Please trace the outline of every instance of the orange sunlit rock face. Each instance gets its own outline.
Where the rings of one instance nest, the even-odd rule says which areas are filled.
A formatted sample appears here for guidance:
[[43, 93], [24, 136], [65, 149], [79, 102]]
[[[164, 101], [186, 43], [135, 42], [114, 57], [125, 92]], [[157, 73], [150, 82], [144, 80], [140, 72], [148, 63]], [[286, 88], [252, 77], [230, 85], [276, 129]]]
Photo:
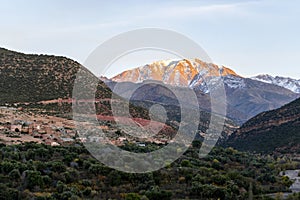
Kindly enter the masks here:
[[138, 83], [147, 80], [155, 80], [164, 82], [165, 84], [169, 84], [177, 86], [188, 87], [194, 79], [196, 75], [200, 75], [204, 78], [210, 77], [214, 77], [230, 75], [238, 76], [234, 71], [226, 67], [204, 62], [199, 59], [185, 59], [181, 60], [167, 60], [157, 61], [147, 65], [137, 68], [130, 70], [125, 71], [118, 75], [112, 78], [113, 81], [121, 82], [126, 81]]

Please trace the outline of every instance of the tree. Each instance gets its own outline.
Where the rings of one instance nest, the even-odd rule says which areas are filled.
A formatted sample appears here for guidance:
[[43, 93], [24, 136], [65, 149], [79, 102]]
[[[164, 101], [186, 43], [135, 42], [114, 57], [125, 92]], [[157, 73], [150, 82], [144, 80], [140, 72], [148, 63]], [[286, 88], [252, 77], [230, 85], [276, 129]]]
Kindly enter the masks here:
[[8, 174], [11, 179], [16, 180], [20, 179], [21, 177], [21, 175], [18, 169], [14, 169]]
[[192, 166], [189, 160], [182, 160], [181, 165], [183, 167], [191, 167]]
[[27, 170], [23, 173], [25, 174], [25, 178], [24, 183], [25, 187], [31, 190], [36, 186], [42, 188], [44, 184], [43, 179], [40, 172], [38, 171]]
[[3, 173], [7, 174], [14, 169], [14, 164], [8, 161], [3, 161], [2, 163], [1, 161], [0, 168], [2, 172]]
[[57, 172], [61, 173], [59, 172], [64, 172], [66, 169], [66, 167], [63, 162], [57, 161], [52, 162], [50, 164], [51, 166], [53, 171]]

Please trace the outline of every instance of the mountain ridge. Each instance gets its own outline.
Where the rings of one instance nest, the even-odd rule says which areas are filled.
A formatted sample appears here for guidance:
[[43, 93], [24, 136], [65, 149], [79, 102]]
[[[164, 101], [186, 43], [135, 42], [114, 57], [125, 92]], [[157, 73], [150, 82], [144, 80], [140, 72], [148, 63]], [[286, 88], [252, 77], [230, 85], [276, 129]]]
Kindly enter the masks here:
[[[82, 69], [84, 73], [91, 75], [91, 73], [79, 63], [68, 58], [62, 56], [27, 54], [22, 53], [0, 48], [0, 91], [1, 95], [0, 99], [0, 103], [33, 102], [62, 98], [71, 98], [74, 84], [78, 70]], [[108, 92], [109, 88], [100, 83], [100, 87], [102, 88], [103, 95]]]
[[[218, 65], [211, 63], [207, 63], [197, 58], [192, 59], [172, 60], [172, 59], [156, 61], [136, 68], [124, 71], [113, 77], [109, 79], [116, 82], [129, 82], [140, 83], [146, 80], [153, 80], [162, 81], [163, 83], [177, 86], [194, 88], [198, 87], [202, 87], [202, 91], [206, 93], [210, 93], [205, 87], [205, 82], [209, 82], [213, 77], [234, 77], [238, 79], [241, 78], [247, 78], [258, 81], [279, 86], [287, 89], [292, 91], [292, 92], [300, 94], [300, 78], [299, 80], [288, 77], [276, 76], [275, 77], [267, 74], [263, 74], [251, 77], [244, 77], [238, 74], [230, 68], [223, 65]], [[233, 87], [237, 87], [237, 85], [232, 85]]]
[[151, 79], [154, 80], [161, 81], [166, 84], [185, 87], [195, 87], [199, 81], [194, 78], [200, 73], [201, 77], [207, 78], [215, 76], [225, 76], [227, 75], [240, 76], [232, 70], [224, 66], [219, 66], [212, 63], [208, 63], [204, 62], [196, 58], [194, 59], [170, 60], [165, 61], [165, 60], [158, 61], [130, 70], [124, 71], [110, 79], [117, 82], [124, 81], [128, 81], [136, 83]]
[[247, 151], [267, 153], [277, 152], [284, 153], [300, 153], [300, 98], [296, 100], [285, 105], [280, 108], [273, 110], [261, 113], [254, 117], [249, 120], [245, 123], [231, 135], [226, 143], [227, 146], [231, 146], [240, 150]]
[[300, 79], [294, 79], [289, 77], [275, 76], [275, 77], [268, 74], [263, 74], [259, 75], [256, 76], [252, 77], [251, 78], [251, 79], [260, 81], [271, 84], [277, 85], [283, 87], [292, 91], [296, 93], [300, 93]]

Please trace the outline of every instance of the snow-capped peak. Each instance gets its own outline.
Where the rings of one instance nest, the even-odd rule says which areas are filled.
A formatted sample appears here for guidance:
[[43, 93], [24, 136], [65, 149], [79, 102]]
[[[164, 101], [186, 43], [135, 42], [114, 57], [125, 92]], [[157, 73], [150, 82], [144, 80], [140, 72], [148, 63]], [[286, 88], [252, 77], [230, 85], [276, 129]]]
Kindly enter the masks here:
[[263, 82], [272, 84], [274, 80], [274, 77], [270, 76], [272, 75], [264, 74], [260, 74], [262, 75], [258, 75], [250, 78], [253, 80], [255, 80]]
[[300, 93], [300, 80], [293, 79], [288, 77], [282, 77], [278, 76], [274, 77], [270, 75], [266, 74], [262, 74], [264, 75], [258, 75], [254, 77], [251, 78], [251, 79], [267, 83], [272, 84], [283, 87], [292, 91], [296, 93]]
[[202, 60], [196, 58], [194, 59], [184, 59], [180, 60], [176, 59], [171, 59], [159, 61], [154, 62], [141, 67], [126, 71], [112, 78], [112, 80], [117, 82], [128, 81], [137, 83], [138, 82], [142, 82], [145, 80], [156, 80], [161, 81], [166, 84], [169, 84], [177, 86], [194, 88], [198, 86], [202, 81], [203, 83], [203, 78], [213, 77], [217, 77], [229, 75], [233, 75], [238, 76], [234, 71], [230, 69], [223, 66], [220, 67], [217, 65], [210, 63], [203, 62]]

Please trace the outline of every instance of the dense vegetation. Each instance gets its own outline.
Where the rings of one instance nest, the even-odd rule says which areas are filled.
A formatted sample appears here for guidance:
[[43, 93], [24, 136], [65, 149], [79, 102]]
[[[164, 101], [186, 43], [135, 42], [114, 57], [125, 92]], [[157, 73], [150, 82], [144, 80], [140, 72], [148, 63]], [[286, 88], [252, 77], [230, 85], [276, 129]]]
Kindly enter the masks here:
[[[170, 199], [179, 198], [206, 199], [247, 199], [250, 195], [257, 199], [264, 199], [263, 194], [286, 191], [292, 182], [288, 178], [278, 176], [280, 170], [297, 167], [286, 158], [279, 158], [267, 157], [240, 152], [230, 148], [216, 148], [205, 158], [199, 160], [198, 153], [200, 142], [194, 142], [192, 147], [181, 157], [177, 161], [158, 171], [144, 174], [130, 174], [117, 171], [104, 166], [92, 157], [81, 144], [65, 147], [54, 147], [38, 144], [29, 143], [15, 146], [1, 146], [0, 181], [0, 199], [120, 199]], [[127, 150], [139, 152], [151, 151], [155, 149], [155, 144], [148, 144], [144, 149], [131, 143], [123, 147]]]

